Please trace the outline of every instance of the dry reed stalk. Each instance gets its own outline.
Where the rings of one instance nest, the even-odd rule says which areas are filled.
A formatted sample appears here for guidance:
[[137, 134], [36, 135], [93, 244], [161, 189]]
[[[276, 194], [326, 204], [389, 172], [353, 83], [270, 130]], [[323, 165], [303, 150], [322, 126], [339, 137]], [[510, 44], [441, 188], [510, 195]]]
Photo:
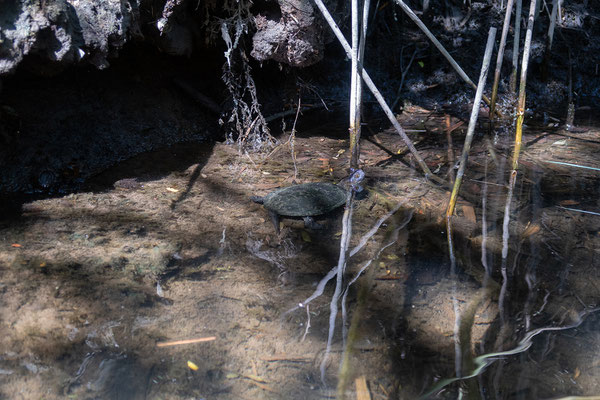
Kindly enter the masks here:
[[351, 36], [352, 43], [351, 54], [351, 80], [349, 120], [350, 152], [350, 167], [358, 170], [358, 145], [360, 138], [360, 107], [361, 103], [360, 98], [361, 91], [360, 90], [361, 80], [359, 74], [358, 58], [359, 48], [359, 29], [358, 4], [358, 0], [351, 0], [351, 19], [352, 23]]
[[499, 83], [502, 63], [506, 41], [510, 24], [511, 14], [513, 6], [514, 0], [508, 0], [507, 5], [503, 26], [499, 48], [497, 56], [494, 78], [492, 89], [491, 101], [490, 108], [490, 129], [493, 130], [493, 124], [496, 105], [497, 95], [497, 91]]
[[[359, 41], [362, 36], [363, 55], [365, 44], [365, 32], [359, 35], [360, 28], [359, 15], [359, 0], [352, 0], [351, 4], [352, 22], [352, 46], [350, 53], [352, 62], [351, 71], [350, 116], [349, 132], [350, 136], [350, 166], [352, 173], [359, 168], [359, 158], [360, 121], [362, 89], [362, 81], [359, 76], [362, 69], [362, 63], [359, 59]], [[336, 273], [336, 287], [330, 303], [330, 312], [328, 338], [324, 356], [320, 366], [322, 383], [325, 383], [325, 370], [329, 356], [334, 335], [339, 302], [343, 289], [343, 278], [346, 266], [346, 260], [352, 232], [353, 203], [355, 195], [355, 188], [351, 186], [348, 190], [344, 215], [342, 221], [342, 232], [338, 262]], [[367, 19], [368, 15], [362, 15], [362, 19]], [[362, 11], [368, 13], [368, 9]]]
[[[457, 197], [465, 170], [472, 141], [478, 116], [486, 79], [489, 68], [496, 32], [496, 28], [492, 27], [489, 31], [488, 38], [476, 93], [473, 105], [463, 149], [461, 156], [459, 168], [457, 172], [450, 200], [446, 212], [447, 226], [450, 226], [450, 219], [453, 214]], [[448, 229], [448, 234], [450, 229]]]
[[517, 109], [517, 115], [515, 141], [512, 163], [512, 170], [510, 175], [506, 200], [504, 209], [502, 239], [502, 261], [501, 266], [502, 284], [498, 301], [499, 312], [503, 324], [506, 317], [505, 303], [508, 295], [508, 273], [507, 268], [508, 250], [510, 218], [512, 199], [517, 178], [518, 161], [522, 142], [522, 127], [524, 119], [525, 102], [526, 94], [526, 81], [529, 57], [536, 11], [536, 0], [531, 0], [526, 35], [523, 50], [523, 55], [519, 88], [519, 95]]
[[526, 92], [526, 82], [528, 65], [532, 39], [535, 13], [537, 0], [531, 0], [530, 10], [524, 46], [520, 80], [518, 104], [517, 109], [517, 118], [514, 153], [513, 151], [512, 169], [516, 171], [518, 167], [518, 162], [522, 141], [522, 127], [524, 119]]
[[[488, 37], [478, 84], [466, 136], [461, 157], [460, 165], [455, 178], [454, 185], [446, 213], [446, 219], [447, 237], [451, 267], [451, 278], [456, 284], [456, 262], [454, 252], [451, 218], [454, 212], [455, 205], [458, 194], [466, 166], [473, 136], [482, 98], [492, 53], [497, 28], [491, 27], [489, 31]], [[455, 345], [455, 371], [457, 376], [461, 376], [463, 367], [463, 347], [460, 342], [460, 316], [458, 304], [456, 297], [456, 287], [453, 285], [452, 294], [452, 300], [455, 317], [454, 331]]]
[[549, 72], [549, 65], [551, 57], [551, 49], [553, 42], [554, 31], [556, 25], [558, 4], [558, 0], [553, 0], [553, 4], [551, 13], [550, 18], [550, 22], [547, 35], [546, 40], [543, 59], [541, 68], [542, 74], [542, 80], [545, 81], [547, 80]]
[[519, 50], [520, 36], [521, 15], [522, 11], [522, 0], [516, 0], [515, 22], [514, 31], [513, 47], [512, 58], [512, 70], [511, 74], [509, 88], [510, 86], [510, 92], [514, 94], [516, 93], [516, 86], [518, 71]]

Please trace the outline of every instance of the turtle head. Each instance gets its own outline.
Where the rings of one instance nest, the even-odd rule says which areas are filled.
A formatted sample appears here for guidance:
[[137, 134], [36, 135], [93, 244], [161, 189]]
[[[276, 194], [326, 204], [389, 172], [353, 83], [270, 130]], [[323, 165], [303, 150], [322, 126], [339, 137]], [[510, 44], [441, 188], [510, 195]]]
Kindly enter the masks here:
[[256, 196], [251, 196], [250, 199], [254, 202], [259, 204], [263, 204], [264, 202], [264, 197]]

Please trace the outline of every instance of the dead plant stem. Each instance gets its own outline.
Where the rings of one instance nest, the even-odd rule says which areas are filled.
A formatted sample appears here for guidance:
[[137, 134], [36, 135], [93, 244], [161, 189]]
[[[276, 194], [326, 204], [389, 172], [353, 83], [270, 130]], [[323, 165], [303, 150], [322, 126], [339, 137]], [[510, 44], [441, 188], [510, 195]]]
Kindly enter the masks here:
[[297, 167], [295, 148], [296, 125], [299, 115], [301, 108], [301, 98], [299, 95], [297, 110], [294, 122], [291, 131], [290, 136], [288, 141], [290, 145], [290, 150], [294, 168], [294, 180], [297, 179], [298, 172]]
[[350, 150], [350, 168], [359, 169], [358, 162], [358, 146], [360, 138], [360, 125], [361, 117], [360, 113], [361, 101], [361, 81], [359, 73], [360, 67], [358, 66], [359, 60], [359, 45], [360, 33], [359, 9], [358, 0], [351, 0], [351, 17], [352, 23], [351, 38], [352, 42], [351, 55], [351, 80], [349, 122]]
[[531, 0], [530, 11], [528, 19], [528, 25], [525, 39], [521, 69], [521, 73], [519, 91], [519, 95], [517, 113], [517, 120], [514, 152], [513, 153], [512, 168], [515, 172], [518, 167], [518, 162], [522, 141], [522, 127], [524, 119], [526, 92], [526, 83], [528, 64], [531, 47], [532, 36], [533, 34], [534, 18], [536, 7], [536, 0]]
[[550, 21], [548, 31], [546, 38], [544, 53], [541, 68], [542, 76], [542, 80], [545, 81], [548, 79], [549, 73], [549, 67], [551, 56], [551, 50], [553, 42], [554, 31], [555, 29], [557, 16], [558, 0], [553, 0], [552, 5], [552, 10], [553, 11], [549, 12], [550, 16]]
[[461, 376], [463, 368], [462, 362], [463, 358], [462, 347], [459, 340], [460, 334], [460, 317], [457, 297], [456, 280], [456, 263], [453, 246], [451, 218], [453, 214], [456, 201], [468, 159], [468, 155], [473, 137], [484, 89], [491, 58], [497, 28], [491, 27], [489, 31], [488, 37], [475, 97], [460, 162], [446, 214], [447, 237], [451, 264], [451, 274], [454, 285], [452, 289], [452, 294], [453, 308], [455, 315], [454, 335], [455, 343], [455, 371], [457, 376]]
[[446, 214], [447, 222], [449, 226], [451, 216], [453, 215], [456, 201], [466, 166], [478, 116], [483, 92], [491, 58], [496, 32], [496, 28], [491, 27], [489, 31], [488, 38], [476, 93], [473, 105], [469, 123], [458, 170]]
[[325, 374], [328, 360], [335, 332], [335, 324], [338, 311], [338, 305], [343, 288], [343, 278], [346, 266], [346, 254], [349, 244], [352, 232], [352, 225], [351, 223], [353, 211], [354, 190], [349, 190], [346, 202], [346, 206], [342, 220], [342, 234], [340, 242], [340, 249], [337, 268], [336, 269], [336, 285], [334, 293], [330, 302], [329, 326], [327, 342], [325, 352], [320, 366], [321, 380], [326, 385]]
[[520, 30], [521, 22], [522, 4], [522, 0], [516, 0], [516, 5], [515, 18], [513, 46], [512, 59], [512, 70], [510, 80], [510, 90], [512, 94], [516, 93], [516, 84], [518, 72], [519, 49], [520, 41]]
[[397, 91], [395, 100], [394, 101], [391, 106], [392, 110], [395, 109], [395, 108], [399, 101], [401, 97], [401, 93], [403, 86], [405, 78], [413, 62], [418, 51], [419, 50], [415, 48], [415, 49], [408, 64], [405, 69], [403, 66], [402, 57], [402, 52], [401, 50], [400, 62], [401, 76], [401, 80]]
[[493, 83], [490, 108], [490, 127], [493, 131], [493, 124], [496, 105], [498, 87], [499, 83], [502, 63], [504, 56], [504, 51], [508, 34], [510, 23], [511, 16], [514, 0], [508, 0], [506, 10], [498, 53], [497, 57]]

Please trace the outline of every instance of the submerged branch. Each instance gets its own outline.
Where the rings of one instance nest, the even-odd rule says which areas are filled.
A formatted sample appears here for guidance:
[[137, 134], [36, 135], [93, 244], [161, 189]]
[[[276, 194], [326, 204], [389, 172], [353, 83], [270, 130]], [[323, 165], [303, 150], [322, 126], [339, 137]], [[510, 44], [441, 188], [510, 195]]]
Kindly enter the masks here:
[[343, 278], [346, 265], [346, 253], [350, 241], [352, 230], [351, 220], [352, 220], [353, 209], [354, 191], [350, 189], [347, 197], [345, 210], [342, 221], [343, 228], [340, 243], [340, 249], [338, 263], [335, 271], [336, 277], [336, 287], [330, 303], [329, 330], [325, 353], [320, 366], [321, 380], [325, 385], [325, 371], [331, 350], [335, 329], [335, 323], [337, 315], [339, 302], [343, 287]]

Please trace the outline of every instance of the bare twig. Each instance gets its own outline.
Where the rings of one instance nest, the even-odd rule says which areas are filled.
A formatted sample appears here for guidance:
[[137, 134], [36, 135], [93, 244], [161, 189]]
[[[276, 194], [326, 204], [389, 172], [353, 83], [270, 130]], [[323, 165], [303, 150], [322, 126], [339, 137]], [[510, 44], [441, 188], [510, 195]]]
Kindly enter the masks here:
[[301, 108], [301, 99], [299, 96], [298, 101], [298, 105], [295, 118], [290, 135], [288, 141], [290, 145], [290, 150], [292, 158], [294, 169], [294, 179], [297, 179], [298, 169], [297, 171], [296, 155], [294, 146], [295, 146], [296, 129], [296, 125]]
[[[267, 117], [265, 117], [265, 122], [271, 122], [280, 118], [282, 118], [288, 116], [297, 114], [297, 109], [290, 109], [270, 115]], [[301, 110], [302, 112], [307, 111], [313, 110], [315, 109], [326, 108], [326, 106], [322, 105], [318, 105], [302, 104]]]
[[555, 29], [557, 16], [558, 0], [553, 0], [553, 5], [552, 10], [550, 14], [550, 22], [546, 39], [543, 61], [542, 62], [542, 79], [545, 81], [548, 77], [549, 72], [548, 72], [551, 55], [551, 50], [553, 42], [554, 31]]
[[449, 169], [447, 174], [450, 178], [450, 182], [454, 182], [455, 177], [454, 174], [454, 163], [455, 165], [454, 159], [455, 159], [453, 146], [452, 135], [452, 129], [450, 116], [446, 114], [445, 117], [446, 128], [446, 132], [448, 148], [448, 161]]
[[216, 340], [216, 337], [211, 337], [199, 338], [191, 339], [174, 341], [166, 342], [159, 342], [155, 345], [158, 347], [167, 347], [179, 345], [190, 344], [212, 341]]
[[492, 89], [491, 101], [490, 108], [490, 129], [493, 129], [493, 124], [496, 105], [497, 96], [497, 92], [499, 83], [502, 61], [504, 57], [504, 51], [506, 43], [506, 39], [508, 34], [508, 29], [510, 25], [510, 22], [513, 5], [514, 0], [508, 0], [506, 10], [499, 48], [497, 56], [494, 78]]
[[393, 111], [401, 98], [401, 93], [403, 86], [405, 78], [413, 62], [418, 51], [417, 47], [415, 50], [412, 55], [410, 60], [406, 68], [403, 68], [402, 56], [402, 52], [401, 50], [400, 61], [401, 75], [401, 79], [396, 95], [396, 97], [391, 107]]
[[310, 320], [311, 320], [310, 315], [310, 309], [308, 304], [306, 307], [307, 320], [306, 324], [305, 331], [301, 340], [303, 343], [310, 329], [311, 325]]

